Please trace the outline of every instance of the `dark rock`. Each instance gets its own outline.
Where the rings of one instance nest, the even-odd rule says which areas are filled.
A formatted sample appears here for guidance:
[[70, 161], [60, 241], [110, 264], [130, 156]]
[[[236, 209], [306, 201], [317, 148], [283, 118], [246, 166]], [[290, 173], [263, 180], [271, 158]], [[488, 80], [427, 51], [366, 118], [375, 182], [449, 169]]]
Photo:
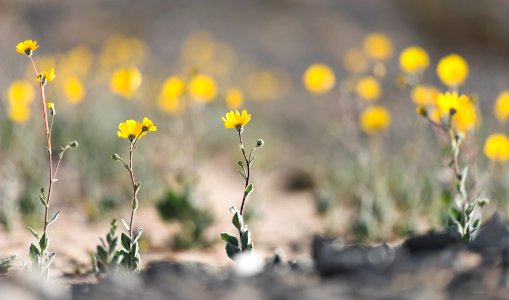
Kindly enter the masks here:
[[470, 248], [479, 251], [485, 251], [500, 250], [505, 249], [509, 247], [509, 227], [507, 223], [499, 213], [495, 213], [485, 224], [481, 226], [477, 235], [474, 239], [470, 244]]
[[461, 239], [459, 235], [448, 232], [432, 232], [427, 234], [410, 238], [406, 240], [403, 244], [403, 248], [412, 254], [433, 251], [438, 251], [454, 245], [461, 245]]

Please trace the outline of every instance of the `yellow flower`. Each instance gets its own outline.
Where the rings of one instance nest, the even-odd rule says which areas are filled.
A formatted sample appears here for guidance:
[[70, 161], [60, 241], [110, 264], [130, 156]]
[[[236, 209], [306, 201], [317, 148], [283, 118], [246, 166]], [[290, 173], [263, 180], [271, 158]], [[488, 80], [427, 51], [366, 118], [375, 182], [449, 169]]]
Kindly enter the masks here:
[[381, 94], [382, 90], [381, 86], [378, 80], [375, 78], [371, 76], [367, 76], [362, 78], [357, 82], [356, 87], [356, 92], [359, 97], [367, 101], [374, 101], [378, 100]]
[[46, 102], [46, 105], [47, 109], [54, 110], [55, 108], [55, 104], [52, 102]]
[[442, 93], [438, 96], [437, 101], [437, 106], [441, 113], [442, 117], [449, 116], [452, 112], [455, 113], [459, 110], [460, 106], [461, 103], [465, 101], [469, 101], [468, 97], [467, 96], [463, 94], [459, 95], [458, 94], [457, 92], [445, 92], [447, 93]]
[[226, 128], [235, 129], [239, 131], [251, 120], [251, 114], [248, 114], [246, 110], [242, 110], [242, 114], [237, 110], [233, 111], [231, 111], [221, 118], [224, 123], [224, 127]]
[[29, 120], [31, 116], [31, 111], [30, 106], [29, 106], [25, 104], [21, 104], [17, 103], [17, 104], [12, 103], [9, 107], [8, 113], [8, 117], [14, 122], [19, 123], [23, 123]]
[[321, 94], [325, 93], [329, 91], [334, 87], [335, 83], [335, 76], [333, 70], [328, 66], [324, 64], [316, 63], [308, 67], [304, 74], [303, 81], [304, 86], [312, 93], [317, 94]]
[[35, 94], [35, 92], [32, 84], [25, 80], [16, 80], [9, 85], [7, 93], [7, 97], [10, 104], [27, 104], [33, 101]]
[[494, 107], [494, 111], [496, 118], [500, 121], [506, 121], [509, 117], [509, 90], [505, 90], [507, 91], [502, 91], [498, 96]]
[[39, 82], [43, 85], [47, 84], [49, 82], [53, 81], [55, 78], [56, 76], [54, 67], [53, 69], [52, 67], [49, 71], [45, 72], [39, 74], [37, 78], [38, 82]]
[[361, 114], [359, 121], [361, 128], [365, 133], [370, 135], [378, 133], [384, 131], [389, 127], [391, 122], [391, 118], [390, 114], [384, 107], [378, 106], [372, 106], [365, 109]]
[[364, 72], [367, 68], [368, 66], [368, 62], [366, 58], [361, 50], [357, 48], [351, 48], [346, 51], [343, 57], [343, 63], [345, 67], [346, 70], [353, 73], [360, 73]]
[[474, 129], [477, 124], [477, 114], [475, 105], [472, 100], [468, 97], [460, 98], [460, 102], [459, 107], [457, 111], [453, 116], [452, 125], [455, 131], [465, 134], [469, 131]]
[[236, 109], [242, 106], [242, 105], [244, 101], [244, 97], [242, 91], [238, 88], [234, 87], [227, 89], [225, 100], [226, 104], [229, 109]]
[[420, 73], [427, 69], [429, 65], [429, 57], [427, 53], [423, 48], [415, 46], [411, 46], [403, 50], [400, 55], [399, 60], [400, 67], [403, 72], [413, 74]]
[[509, 138], [505, 135], [500, 133], [496, 133], [489, 136], [486, 141], [484, 147], [484, 152], [487, 157], [491, 160], [497, 162], [506, 162], [509, 158]]
[[469, 68], [467, 63], [464, 58], [457, 54], [450, 54], [450, 55], [443, 57], [439, 62], [436, 69], [436, 73], [442, 82], [444, 84], [451, 87], [456, 87], [460, 85], [465, 81], [467, 77], [469, 72]]
[[16, 47], [16, 51], [21, 54], [24, 54], [30, 57], [32, 56], [33, 52], [34, 51], [39, 48], [39, 46], [35, 40], [25, 40], [25, 41], [18, 43]]
[[417, 105], [422, 106], [431, 106], [436, 105], [436, 103], [437, 99], [440, 94], [440, 91], [436, 88], [431, 86], [421, 85], [417, 85], [412, 89], [411, 94], [411, 98], [413, 102]]
[[173, 113], [179, 110], [180, 106], [180, 100], [181, 96], [185, 93], [185, 84], [184, 80], [177, 76], [169, 76], [164, 82], [159, 93], [157, 101], [158, 106], [161, 110], [166, 112]]
[[217, 87], [215, 82], [213, 78], [208, 75], [201, 74], [193, 77], [190, 81], [188, 87], [189, 94], [192, 99], [199, 102], [204, 102], [204, 103], [212, 101], [216, 97], [217, 91]]
[[142, 76], [139, 70], [133, 67], [134, 68], [127, 68], [117, 69], [113, 74], [110, 83], [110, 88], [113, 93], [120, 95], [126, 98], [131, 98], [141, 85], [142, 81]]
[[148, 132], [156, 132], [157, 130], [157, 126], [154, 125], [153, 121], [145, 117], [142, 122], [141, 124], [142, 128], [142, 132], [140, 136], [140, 138], [144, 136]]
[[134, 120], [127, 120], [124, 122], [120, 123], [118, 129], [117, 133], [118, 137], [123, 138], [129, 139], [131, 143], [132, 142], [134, 141], [143, 133], [142, 128], [143, 127], [142, 123], [138, 122]]
[[385, 35], [380, 33], [372, 33], [365, 37], [363, 44], [363, 49], [366, 55], [370, 58], [376, 60], [385, 60], [391, 57], [393, 52], [393, 48], [391, 40]]
[[70, 103], [75, 104], [76, 104], [82, 101], [85, 95], [85, 90], [84, 86], [82, 82], [79, 78], [75, 76], [71, 76], [71, 77], [66, 78], [63, 84], [64, 94], [66, 98]]

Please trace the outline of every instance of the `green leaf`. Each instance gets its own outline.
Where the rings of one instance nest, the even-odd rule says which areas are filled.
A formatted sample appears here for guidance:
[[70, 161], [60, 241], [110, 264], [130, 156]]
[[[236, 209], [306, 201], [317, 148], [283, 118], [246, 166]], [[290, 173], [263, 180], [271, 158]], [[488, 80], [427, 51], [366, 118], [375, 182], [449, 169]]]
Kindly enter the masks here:
[[125, 228], [125, 229], [129, 231], [129, 226], [127, 222], [123, 219], [121, 219], [122, 222]]
[[48, 226], [55, 222], [58, 218], [60, 214], [60, 211], [58, 211], [52, 218], [48, 223]]
[[132, 209], [135, 210], [137, 209], [138, 205], [138, 201], [137, 197], [134, 197], [132, 201]]
[[97, 249], [96, 253], [99, 261], [103, 263], [106, 263], [108, 260], [108, 252], [101, 246], [97, 246], [96, 251]]
[[239, 247], [232, 244], [228, 242], [227, 241], [225, 248], [227, 255], [230, 259], [233, 259], [235, 255], [241, 253], [241, 249]]
[[247, 230], [243, 232], [241, 238], [242, 250], [249, 250], [253, 247], [252, 246], [251, 234], [249, 230]]
[[233, 216], [232, 220], [232, 224], [240, 231], [243, 226], [243, 220], [242, 216], [237, 210]]
[[461, 223], [462, 218], [462, 214], [459, 209], [455, 208], [456, 207], [451, 207], [450, 210], [450, 214], [453, 220], [457, 222]]
[[48, 237], [46, 232], [44, 232], [40, 240], [39, 239], [39, 244], [41, 252], [44, 253], [48, 246]]
[[39, 238], [38, 234], [33, 228], [29, 227], [27, 227], [27, 228], [34, 237], [38, 240], [39, 240]]
[[121, 238], [121, 242], [122, 246], [125, 250], [130, 251], [131, 249], [131, 239], [124, 233], [122, 233]]
[[136, 244], [139, 238], [140, 238], [143, 231], [143, 229], [139, 229], [137, 233], [135, 235], [132, 241], [132, 244]]
[[221, 238], [223, 241], [228, 242], [236, 246], [239, 246], [238, 239], [232, 235], [228, 234], [230, 233], [223, 232], [222, 234], [221, 232]]
[[38, 248], [32, 243], [31, 244], [29, 250], [29, 258], [30, 256], [31, 260], [33, 260], [37, 257], [40, 256], [40, 253]]
[[56, 254], [57, 253], [52, 252], [54, 253], [49, 254], [47, 258], [46, 259], [46, 268], [50, 268], [49, 267], [53, 260]]
[[46, 202], [43, 194], [41, 194], [40, 196], [39, 194], [39, 199], [41, 203], [44, 207], [47, 207], [47, 203]]
[[244, 193], [246, 198], [247, 197], [248, 197], [251, 192], [252, 192], [253, 188], [253, 184], [251, 182], [246, 188]]

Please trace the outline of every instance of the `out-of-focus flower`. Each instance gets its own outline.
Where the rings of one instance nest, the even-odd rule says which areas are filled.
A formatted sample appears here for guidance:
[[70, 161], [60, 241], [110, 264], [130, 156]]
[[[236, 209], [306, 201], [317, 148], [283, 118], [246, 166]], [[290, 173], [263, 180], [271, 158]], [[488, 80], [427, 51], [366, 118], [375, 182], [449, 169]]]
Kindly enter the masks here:
[[204, 103], [212, 101], [216, 97], [217, 93], [217, 88], [216, 84], [214, 80], [210, 75], [200, 74], [195, 76], [189, 81], [188, 88], [189, 96], [194, 100], [198, 102], [204, 102]]
[[94, 57], [93, 53], [88, 47], [84, 46], [79, 46], [72, 49], [66, 53], [59, 57], [58, 65], [59, 67], [59, 73], [65, 76], [74, 76], [82, 78], [85, 78], [88, 74], [91, 68]]
[[503, 91], [498, 95], [494, 108], [494, 113], [496, 117], [499, 121], [506, 121], [509, 117], [509, 91]]
[[321, 94], [325, 93], [329, 91], [334, 87], [335, 83], [335, 76], [333, 70], [329, 66], [320, 63], [316, 63], [308, 67], [304, 74], [303, 81], [305, 87], [311, 92], [317, 94]]
[[157, 101], [158, 106], [161, 110], [166, 112], [173, 113], [177, 112], [180, 108], [181, 97], [184, 95], [186, 89], [184, 80], [177, 76], [169, 76], [164, 82], [159, 93]]
[[460, 101], [458, 111], [453, 115], [452, 124], [455, 131], [461, 133], [465, 134], [469, 131], [473, 130], [476, 126], [478, 121], [476, 108], [474, 103], [469, 97], [463, 98], [460, 97]]
[[64, 94], [66, 98], [70, 103], [75, 104], [76, 104], [82, 101], [85, 95], [85, 88], [82, 82], [77, 76], [66, 77], [63, 83], [63, 88]]
[[142, 123], [138, 122], [134, 120], [126, 120], [125, 122], [121, 122], [119, 125], [117, 133], [118, 137], [128, 139], [132, 142], [142, 134]]
[[32, 56], [33, 52], [34, 51], [39, 48], [39, 45], [37, 45], [37, 41], [33, 40], [25, 40], [25, 41], [18, 43], [16, 47], [16, 51], [21, 54], [24, 54], [30, 57]]
[[242, 106], [242, 105], [244, 101], [244, 97], [242, 92], [239, 88], [235, 87], [232, 87], [226, 90], [225, 102], [228, 108], [231, 109], [237, 109]]
[[380, 84], [378, 80], [375, 78], [371, 76], [367, 76], [362, 78], [357, 82], [356, 87], [355, 89], [358, 96], [364, 100], [369, 101], [374, 101], [378, 100], [382, 92], [382, 89]]
[[101, 69], [109, 73], [113, 68], [123, 67], [127, 65], [133, 66], [134, 65], [140, 65], [144, 60], [147, 50], [147, 46], [142, 40], [135, 38], [117, 34], [109, 37], [104, 44], [99, 58]]
[[399, 60], [400, 67], [403, 72], [411, 74], [416, 74], [421, 73], [428, 68], [429, 64], [429, 57], [427, 53], [423, 48], [416, 46], [412, 46], [403, 50], [400, 55]]
[[484, 152], [486, 156], [489, 159], [496, 162], [506, 162], [509, 158], [509, 138], [504, 134], [496, 133], [489, 136], [486, 141], [484, 147]]
[[382, 132], [388, 129], [391, 122], [391, 118], [390, 114], [388, 110], [381, 106], [370, 106], [361, 113], [359, 121], [361, 128], [365, 133], [370, 135]]
[[133, 67], [134, 68], [124, 68], [116, 70], [113, 74], [110, 83], [110, 87], [112, 92], [116, 94], [120, 95], [126, 98], [131, 98], [141, 85], [142, 81], [142, 76], [139, 70]]
[[393, 52], [393, 48], [392, 43], [388, 36], [380, 33], [373, 33], [368, 35], [364, 38], [363, 45], [363, 49], [366, 55], [370, 58], [374, 60], [386, 60], [392, 56]]
[[51, 68], [49, 71], [41, 73], [37, 76], [37, 80], [43, 85], [44, 85], [54, 80], [56, 76], [54, 68]]
[[46, 102], [46, 105], [47, 109], [54, 110], [55, 108], [55, 104], [52, 102]]
[[442, 83], [448, 86], [452, 87], [456, 87], [460, 85], [465, 81], [468, 76], [469, 72], [469, 68], [467, 63], [464, 58], [457, 54], [451, 54], [442, 58], [437, 65], [436, 72]]
[[255, 71], [248, 73], [245, 79], [245, 85], [246, 97], [255, 101], [268, 101], [280, 99], [285, 97], [291, 89], [292, 82], [291, 81], [291, 77], [286, 70], [275, 68], [273, 69], [264, 69]]
[[368, 62], [366, 58], [361, 50], [357, 48], [349, 48], [345, 53], [343, 57], [343, 62], [345, 69], [352, 73], [361, 73], [367, 70], [368, 66]]
[[7, 93], [7, 97], [10, 104], [27, 104], [33, 101], [35, 94], [35, 92], [32, 84], [25, 80], [16, 80], [9, 85]]
[[443, 117], [448, 116], [457, 112], [460, 107], [461, 102], [469, 101], [467, 96], [463, 94], [460, 95], [456, 92], [446, 92], [438, 95], [437, 101], [437, 107], [439, 108], [440, 112]]
[[25, 104], [17, 104], [11, 103], [9, 107], [8, 112], [9, 119], [10, 119], [14, 122], [19, 123], [23, 123], [29, 120], [31, 116], [31, 111], [30, 106], [29, 106]]
[[440, 91], [436, 88], [432, 86], [420, 85], [414, 86], [411, 92], [411, 98], [413, 102], [417, 105], [422, 106], [431, 106], [436, 105], [436, 103], [437, 99], [440, 94]]
[[248, 114], [246, 110], [242, 110], [242, 114], [237, 110], [233, 111], [231, 111], [227, 113], [221, 119], [224, 123], [224, 127], [227, 128], [231, 129], [235, 129], [239, 131], [251, 120], [251, 114]]

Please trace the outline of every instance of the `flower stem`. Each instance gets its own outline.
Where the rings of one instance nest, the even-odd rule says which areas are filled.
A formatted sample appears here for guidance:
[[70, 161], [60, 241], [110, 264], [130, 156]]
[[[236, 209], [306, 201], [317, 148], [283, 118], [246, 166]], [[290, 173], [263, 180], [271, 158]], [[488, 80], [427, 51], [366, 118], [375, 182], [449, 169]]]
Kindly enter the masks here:
[[[250, 166], [251, 162], [250, 161], [251, 155], [253, 151], [251, 151], [250, 158], [248, 159], [244, 148], [242, 135], [242, 131], [240, 129], [236, 131], [238, 131], [240, 146], [246, 165], [247, 170], [245, 178], [245, 185], [244, 190], [248, 187], [250, 179]], [[244, 214], [243, 213], [245, 203], [247, 196], [248, 195], [244, 192], [240, 211], [240, 215]]]
[[[128, 169], [129, 172], [133, 188], [133, 197], [132, 201], [137, 201], [136, 199], [137, 195], [136, 188], [136, 183], [134, 175], [133, 166], [133, 156], [135, 148], [135, 141], [134, 141], [130, 143], [129, 168]], [[131, 211], [129, 227], [129, 236], [132, 240], [133, 235], [133, 231], [134, 219], [135, 211], [136, 209], [134, 205], [131, 205], [132, 210]]]

